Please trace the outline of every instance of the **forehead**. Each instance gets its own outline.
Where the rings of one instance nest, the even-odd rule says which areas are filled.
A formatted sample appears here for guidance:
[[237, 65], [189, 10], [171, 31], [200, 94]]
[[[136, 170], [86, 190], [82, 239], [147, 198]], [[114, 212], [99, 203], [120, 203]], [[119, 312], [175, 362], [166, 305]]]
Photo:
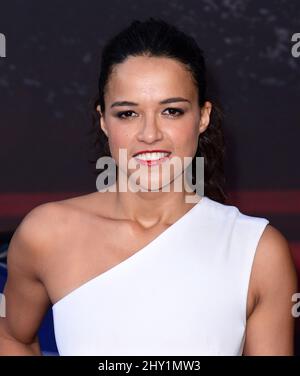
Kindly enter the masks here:
[[183, 64], [174, 59], [162, 57], [154, 57], [140, 56], [134, 57], [130, 56], [122, 63], [115, 66], [108, 82], [107, 89], [107, 99], [114, 99], [118, 98], [127, 99], [132, 98], [149, 99], [157, 100], [169, 96], [185, 96], [191, 99], [196, 95], [197, 89], [192, 79], [191, 73], [187, 70]]

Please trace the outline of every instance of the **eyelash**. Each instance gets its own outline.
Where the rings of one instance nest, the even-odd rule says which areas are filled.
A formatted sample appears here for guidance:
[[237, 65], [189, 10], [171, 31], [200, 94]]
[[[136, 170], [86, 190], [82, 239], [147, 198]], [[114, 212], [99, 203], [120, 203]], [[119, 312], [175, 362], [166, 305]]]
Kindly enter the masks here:
[[[178, 117], [184, 114], [184, 111], [178, 108], [170, 108], [172, 107], [168, 108], [164, 111], [169, 110], [177, 111], [178, 115], [170, 115], [168, 116], [174, 117]], [[117, 117], [121, 119], [125, 119], [129, 117], [133, 117], [131, 116], [122, 117], [123, 114], [129, 113], [133, 113], [135, 111], [129, 110], [125, 111], [119, 112], [116, 114]]]

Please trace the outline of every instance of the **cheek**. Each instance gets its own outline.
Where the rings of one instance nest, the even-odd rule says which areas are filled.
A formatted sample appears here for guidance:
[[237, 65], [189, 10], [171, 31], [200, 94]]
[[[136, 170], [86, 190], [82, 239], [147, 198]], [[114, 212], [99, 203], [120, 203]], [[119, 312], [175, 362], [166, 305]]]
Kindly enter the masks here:
[[185, 132], [181, 132], [177, 135], [175, 145], [176, 150], [177, 154], [184, 156], [193, 156], [195, 153], [197, 149], [198, 143], [198, 134], [195, 129], [194, 127], [193, 129], [185, 130]]
[[130, 145], [132, 141], [131, 142], [132, 139], [128, 131], [126, 131], [119, 129], [112, 129], [109, 136], [109, 145], [111, 153], [114, 158], [118, 157], [119, 149], [128, 149], [128, 152], [130, 152]]

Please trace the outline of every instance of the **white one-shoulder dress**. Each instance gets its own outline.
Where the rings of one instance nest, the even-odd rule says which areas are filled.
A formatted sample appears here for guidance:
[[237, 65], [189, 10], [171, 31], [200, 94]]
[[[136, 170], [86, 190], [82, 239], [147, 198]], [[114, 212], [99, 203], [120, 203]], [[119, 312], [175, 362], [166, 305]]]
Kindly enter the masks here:
[[245, 215], [235, 206], [221, 204], [204, 195], [197, 204], [147, 245], [122, 262], [88, 281], [68, 294], [52, 306], [56, 342], [60, 355], [91, 355], [106, 356], [121, 355], [166, 356], [178, 355], [182, 356], [217, 355], [242, 355], [245, 338], [247, 296], [251, 270], [258, 242], [269, 221], [265, 218]]

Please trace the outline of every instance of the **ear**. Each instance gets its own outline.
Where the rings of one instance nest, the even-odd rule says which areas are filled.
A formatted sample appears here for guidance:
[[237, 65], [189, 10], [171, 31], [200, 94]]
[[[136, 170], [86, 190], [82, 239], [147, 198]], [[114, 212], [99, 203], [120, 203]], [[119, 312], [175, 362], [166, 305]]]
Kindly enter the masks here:
[[201, 108], [201, 115], [199, 125], [199, 134], [204, 132], [207, 128], [209, 124], [210, 120], [210, 116], [212, 108], [212, 106], [211, 102], [208, 101], [207, 100]]
[[108, 134], [107, 129], [105, 124], [105, 120], [104, 117], [101, 112], [100, 105], [97, 105], [96, 109], [98, 113], [99, 111], [100, 117], [100, 126], [102, 130], [106, 135], [108, 138]]

